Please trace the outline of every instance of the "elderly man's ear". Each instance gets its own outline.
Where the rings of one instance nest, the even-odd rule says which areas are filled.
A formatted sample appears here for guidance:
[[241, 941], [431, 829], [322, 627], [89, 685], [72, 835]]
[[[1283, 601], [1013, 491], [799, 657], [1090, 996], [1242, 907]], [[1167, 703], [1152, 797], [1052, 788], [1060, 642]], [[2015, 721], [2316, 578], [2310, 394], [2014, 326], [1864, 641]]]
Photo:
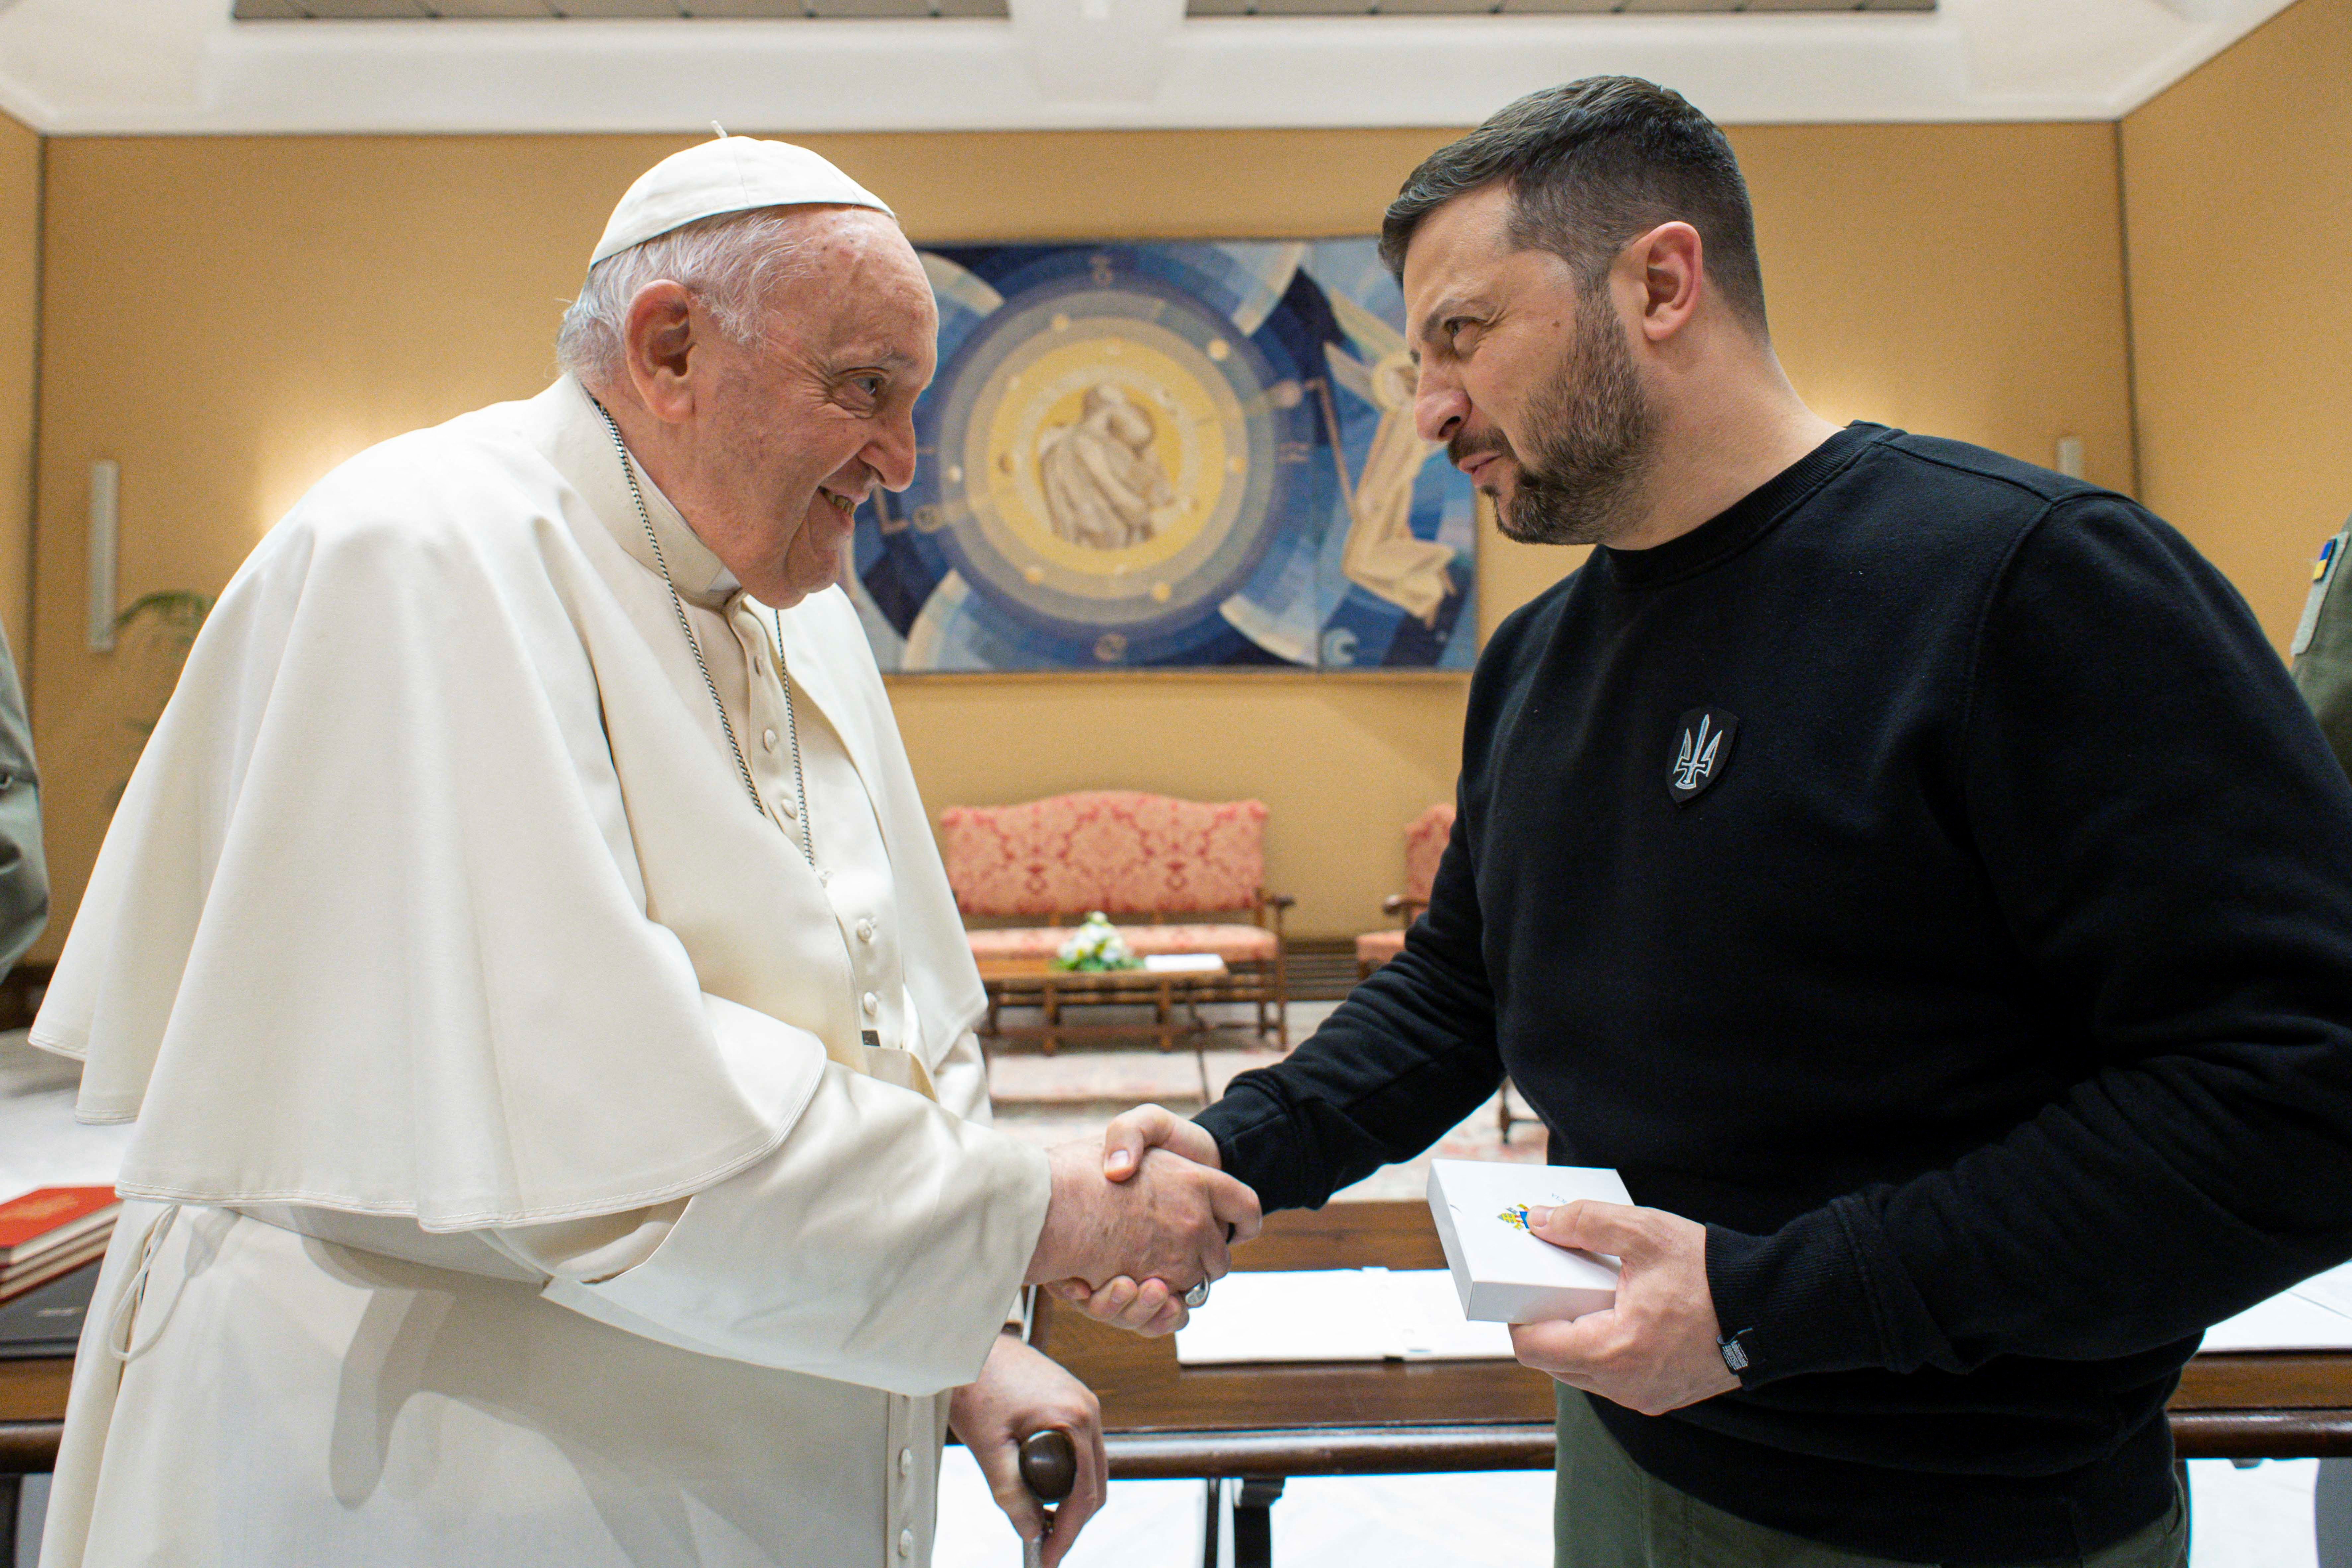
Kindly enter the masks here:
[[624, 363], [635, 399], [660, 421], [681, 424], [696, 413], [695, 389], [691, 376], [695, 354], [705, 348], [698, 334], [699, 314], [692, 293], [681, 284], [665, 279], [646, 284], [633, 298], [624, 325]]

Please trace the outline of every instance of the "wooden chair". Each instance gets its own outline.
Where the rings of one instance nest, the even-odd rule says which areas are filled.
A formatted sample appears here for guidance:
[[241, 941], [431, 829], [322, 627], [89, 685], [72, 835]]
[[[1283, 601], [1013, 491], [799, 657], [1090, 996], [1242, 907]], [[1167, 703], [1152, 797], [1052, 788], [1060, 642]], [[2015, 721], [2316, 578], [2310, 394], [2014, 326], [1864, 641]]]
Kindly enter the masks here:
[[1406, 889], [1384, 898], [1382, 910], [1399, 919], [1396, 927], [1360, 934], [1356, 939], [1357, 967], [1360, 982], [1402, 952], [1406, 930], [1428, 903], [1433, 879], [1454, 825], [1455, 808], [1451, 803], [1431, 805], [1404, 829]]
[[[1406, 890], [1384, 898], [1382, 910], [1400, 919], [1397, 927], [1360, 934], [1356, 939], [1356, 957], [1360, 982], [1402, 952], [1407, 929], [1427, 905], [1435, 873], [1450, 838], [1457, 810], [1451, 803], [1430, 806], [1405, 829]], [[1514, 1115], [1510, 1102], [1511, 1086], [1507, 1077], [1497, 1091], [1499, 1136], [1507, 1143], [1515, 1124], [1535, 1119]]]

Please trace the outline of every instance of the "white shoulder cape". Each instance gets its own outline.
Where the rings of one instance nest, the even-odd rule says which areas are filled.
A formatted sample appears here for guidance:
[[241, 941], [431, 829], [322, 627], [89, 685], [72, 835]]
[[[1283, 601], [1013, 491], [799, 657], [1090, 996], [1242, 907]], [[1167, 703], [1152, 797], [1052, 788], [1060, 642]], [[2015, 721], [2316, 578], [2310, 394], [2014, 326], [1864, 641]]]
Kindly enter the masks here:
[[[622, 551], [596, 510], [619, 493], [618, 464], [581, 437], [568, 380], [530, 403], [500, 405], [373, 447], [330, 474], [264, 541], [222, 595], [121, 803], [34, 1032], [34, 1044], [85, 1059], [80, 1118], [138, 1123], [118, 1185], [127, 1196], [207, 1204], [286, 1202], [413, 1217], [430, 1231], [528, 1223], [646, 1206], [709, 1187], [774, 1150], [807, 1101], [827, 1059], [860, 1066], [859, 1015], [842, 934], [814, 872], [749, 801], [681, 690], [694, 689], [663, 588]], [[869, 650], [845, 595], [828, 590], [783, 617], [793, 671], [839, 729], [877, 806], [905, 921], [904, 952], [925, 1067], [934, 1067], [981, 1011], [980, 986]]]

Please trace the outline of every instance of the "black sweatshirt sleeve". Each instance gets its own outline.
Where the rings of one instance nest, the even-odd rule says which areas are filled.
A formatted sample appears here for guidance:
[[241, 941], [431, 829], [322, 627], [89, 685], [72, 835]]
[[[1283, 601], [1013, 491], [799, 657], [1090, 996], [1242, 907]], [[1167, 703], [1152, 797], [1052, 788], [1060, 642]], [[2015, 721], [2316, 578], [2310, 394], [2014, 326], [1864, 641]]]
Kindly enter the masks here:
[[2085, 496], [2057, 503], [2022, 535], [1985, 607], [1958, 770], [1968, 825], [2015, 941], [2085, 1045], [2085, 1077], [2032, 1120], [1940, 1172], [1842, 1197], [1764, 1237], [1709, 1227], [1707, 1269], [1722, 1329], [1746, 1332], [1750, 1385], [1800, 1373], [1857, 1368], [1969, 1370], [1999, 1354], [2100, 1360], [2173, 1343], [2352, 1253], [2352, 792], [2252, 617], [2227, 583], [2168, 527], [2116, 497]]
[[1402, 952], [1353, 991], [1318, 1031], [1285, 1061], [1234, 1078], [1225, 1095], [1196, 1119], [1216, 1137], [1225, 1170], [1254, 1187], [1265, 1209], [1320, 1206], [1333, 1193], [1388, 1163], [1410, 1158], [1435, 1142], [1494, 1092], [1503, 1074], [1496, 1051], [1494, 1006], [1481, 951], [1481, 924], [1465, 814], [1458, 818], [1433, 885], [1430, 907], [1409, 932]]

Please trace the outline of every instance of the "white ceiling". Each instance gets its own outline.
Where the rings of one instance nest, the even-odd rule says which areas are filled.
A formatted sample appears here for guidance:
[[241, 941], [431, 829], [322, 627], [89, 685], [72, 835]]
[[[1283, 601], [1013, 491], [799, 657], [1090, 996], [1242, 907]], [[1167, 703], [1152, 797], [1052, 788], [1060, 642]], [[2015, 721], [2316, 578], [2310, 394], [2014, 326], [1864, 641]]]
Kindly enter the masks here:
[[232, 22], [226, 0], [0, 0], [0, 107], [44, 133], [687, 132], [711, 122], [761, 131], [1450, 125], [1474, 122], [1524, 91], [1598, 72], [1631, 72], [1671, 84], [1725, 123], [2106, 119], [2125, 114], [2285, 6], [2289, 0], [1942, 0], [1934, 13], [1186, 17], [1185, 0], [1010, 0], [1010, 19]]

